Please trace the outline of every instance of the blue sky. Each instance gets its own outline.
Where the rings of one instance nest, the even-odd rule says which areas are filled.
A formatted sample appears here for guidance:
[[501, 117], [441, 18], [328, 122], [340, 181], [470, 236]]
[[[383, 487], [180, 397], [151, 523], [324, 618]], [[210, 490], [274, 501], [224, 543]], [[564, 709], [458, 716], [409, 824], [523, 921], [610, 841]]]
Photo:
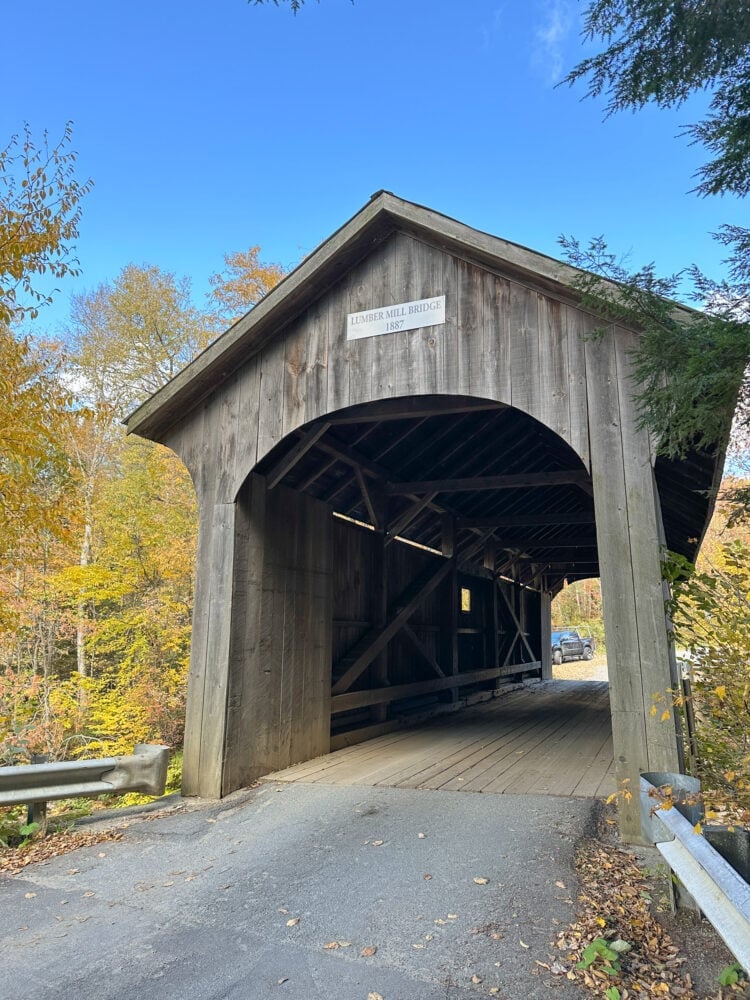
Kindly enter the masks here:
[[570, 0], [319, 0], [293, 16], [286, 7], [254, 6], [243, 0], [74, 0], [30, 0], [9, 5], [4, 17], [6, 40], [0, 72], [4, 97], [0, 111], [0, 139], [4, 140], [28, 121], [36, 134], [46, 127], [54, 137], [73, 119], [80, 178], [92, 177], [96, 186], [86, 200], [78, 250], [84, 276], [63, 284], [56, 303], [40, 320], [51, 331], [67, 316], [68, 296], [114, 278], [126, 263], [151, 263], [191, 278], [200, 305], [211, 273], [221, 269], [223, 253], [260, 243], [263, 258], [294, 266], [383, 187], [476, 227], [557, 257], [560, 233], [586, 238], [604, 233], [615, 252], [632, 255], [634, 265], [653, 260], [666, 273], [694, 261], [717, 275], [722, 253], [708, 235], [723, 222], [747, 223], [735, 199], [702, 200], [689, 192], [704, 153], [677, 136], [681, 126], [700, 118], [704, 97], [672, 113], [652, 108], [603, 121], [603, 101], [581, 101], [584, 90], [553, 86], [584, 53], [580, 37], [582, 5]]

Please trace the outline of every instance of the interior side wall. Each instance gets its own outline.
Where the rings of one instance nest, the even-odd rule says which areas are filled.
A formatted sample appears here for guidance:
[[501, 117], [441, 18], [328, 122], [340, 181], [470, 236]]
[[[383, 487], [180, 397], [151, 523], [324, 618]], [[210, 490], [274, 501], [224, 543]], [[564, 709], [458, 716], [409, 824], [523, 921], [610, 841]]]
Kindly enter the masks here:
[[[408, 619], [408, 628], [397, 632], [380, 655], [343, 692], [332, 699], [332, 732], [337, 735], [429, 708], [442, 701], [455, 701], [469, 692], [496, 687], [499, 678], [541, 670], [541, 595], [534, 590], [486, 577], [456, 571], [456, 567], [415, 609]], [[382, 564], [378, 554], [383, 544], [382, 534], [334, 517], [333, 530], [335, 561], [333, 569], [333, 683], [337, 683], [349, 664], [348, 654], [382, 622], [381, 604], [383, 591], [387, 596], [387, 620], [407, 601], [413, 582], [439, 568], [446, 558], [396, 540], [386, 547]], [[388, 702], [367, 700], [391, 689], [400, 694]], [[447, 680], [455, 674], [466, 679], [450, 687]], [[493, 674], [478, 679], [478, 670]], [[378, 578], [383, 564], [386, 580]], [[462, 592], [466, 599], [462, 610]]]
[[252, 475], [239, 495], [235, 542], [234, 607], [229, 664], [228, 703], [222, 794], [246, 785], [260, 775], [328, 752], [331, 696], [332, 517], [328, 506], [310, 497], [279, 486], [268, 493], [263, 477]]

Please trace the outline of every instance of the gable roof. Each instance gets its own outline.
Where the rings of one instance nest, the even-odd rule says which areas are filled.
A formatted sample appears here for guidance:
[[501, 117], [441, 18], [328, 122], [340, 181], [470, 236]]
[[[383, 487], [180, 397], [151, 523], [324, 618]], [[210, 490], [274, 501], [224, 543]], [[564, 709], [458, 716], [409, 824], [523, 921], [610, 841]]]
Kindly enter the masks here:
[[375, 247], [396, 231], [403, 231], [429, 240], [447, 252], [470, 257], [476, 263], [503, 271], [508, 276], [532, 282], [540, 288], [577, 301], [578, 296], [573, 287], [574, 279], [582, 273], [569, 265], [522, 246], [477, 230], [435, 211], [397, 197], [390, 192], [380, 191], [355, 215], [307, 257], [244, 316], [219, 337], [176, 376], [126, 418], [128, 432], [156, 439], [234, 372], [237, 366], [256, 353]]

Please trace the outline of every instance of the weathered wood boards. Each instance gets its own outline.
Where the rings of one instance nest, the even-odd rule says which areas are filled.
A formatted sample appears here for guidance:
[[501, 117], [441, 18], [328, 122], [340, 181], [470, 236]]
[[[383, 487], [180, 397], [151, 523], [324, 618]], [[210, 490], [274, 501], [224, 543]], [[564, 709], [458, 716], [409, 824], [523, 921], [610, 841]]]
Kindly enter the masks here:
[[269, 780], [477, 792], [492, 794], [541, 794], [606, 797], [615, 791], [612, 738], [606, 683], [555, 681], [532, 689], [518, 690], [450, 716], [404, 731], [385, 735], [267, 776]]
[[[223, 794], [247, 784], [269, 770], [324, 753], [329, 747], [330, 713], [332, 586], [332, 526], [329, 508], [310, 497], [278, 486], [270, 499], [263, 477], [250, 476], [236, 505], [219, 505], [214, 531], [213, 560], [202, 568], [203, 586], [211, 590], [207, 626], [198, 630], [199, 639], [206, 632], [205, 646], [194, 647], [194, 659], [201, 664], [202, 689], [197, 681], [191, 688], [185, 753], [199, 781], [187, 787], [195, 794], [216, 795], [218, 786]], [[196, 754], [200, 756], [197, 769], [192, 763]]]
[[607, 643], [616, 767], [620, 796], [620, 825], [629, 840], [640, 839], [640, 815], [636, 790], [641, 770], [678, 771], [679, 753], [674, 719], [659, 723], [660, 714], [651, 715], [655, 700], [665, 696], [671, 685], [668, 642], [660, 567], [659, 532], [652, 464], [647, 432], [637, 429], [627, 352], [632, 345], [632, 335], [617, 328], [608, 339], [586, 343], [587, 370], [598, 390], [590, 393], [592, 473]]

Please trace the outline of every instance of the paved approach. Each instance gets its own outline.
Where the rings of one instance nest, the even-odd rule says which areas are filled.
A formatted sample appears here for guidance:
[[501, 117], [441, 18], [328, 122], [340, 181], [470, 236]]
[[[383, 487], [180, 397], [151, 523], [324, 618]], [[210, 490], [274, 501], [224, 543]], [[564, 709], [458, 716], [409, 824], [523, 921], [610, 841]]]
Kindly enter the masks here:
[[573, 918], [576, 885], [572, 866], [576, 841], [590, 828], [597, 805], [593, 800], [554, 797], [471, 795], [441, 791], [271, 783], [215, 803], [201, 802], [157, 818], [130, 820], [123, 840], [86, 848], [0, 880], [2, 977], [0, 995], [26, 1000], [137, 998], [141, 1000], [261, 1000], [366, 1000], [371, 992], [390, 1000], [431, 1000], [498, 995], [506, 999], [581, 996], [574, 984], [536, 964], [549, 961], [556, 932]]

